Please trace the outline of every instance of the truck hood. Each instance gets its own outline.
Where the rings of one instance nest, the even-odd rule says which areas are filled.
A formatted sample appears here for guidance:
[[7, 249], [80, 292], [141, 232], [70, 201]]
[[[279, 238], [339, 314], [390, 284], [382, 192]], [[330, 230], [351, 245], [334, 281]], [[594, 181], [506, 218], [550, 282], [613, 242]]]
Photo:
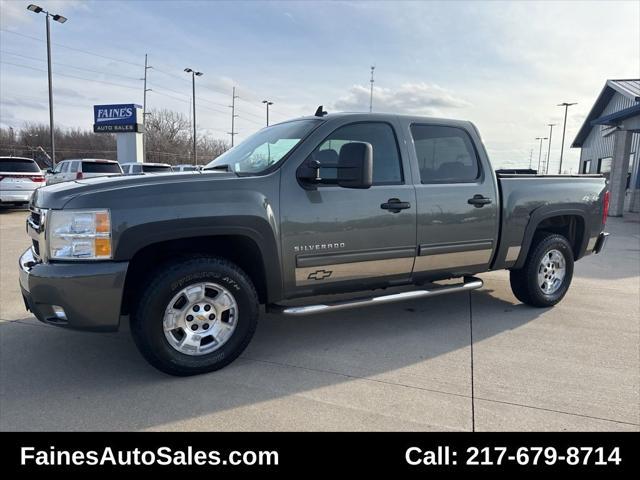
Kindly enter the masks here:
[[79, 196], [120, 191], [123, 196], [134, 188], [138, 194], [140, 189], [156, 189], [165, 185], [188, 190], [190, 183], [213, 182], [238, 178], [234, 173], [217, 171], [208, 171], [206, 172], [189, 172], [158, 174], [110, 176], [92, 178], [60, 183], [42, 187], [36, 190], [32, 198], [32, 205], [41, 208], [61, 209], [71, 200]]

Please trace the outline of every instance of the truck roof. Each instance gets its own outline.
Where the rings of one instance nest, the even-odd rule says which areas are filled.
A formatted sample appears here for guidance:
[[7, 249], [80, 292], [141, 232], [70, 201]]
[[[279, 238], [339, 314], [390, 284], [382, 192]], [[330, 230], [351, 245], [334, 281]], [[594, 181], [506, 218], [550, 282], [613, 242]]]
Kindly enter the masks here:
[[59, 163], [64, 162], [74, 161], [78, 161], [96, 163], [117, 163], [117, 161], [115, 160], [107, 159], [85, 158], [68, 158], [70, 159], [65, 159], [60, 161]]
[[310, 115], [290, 119], [279, 123], [285, 123], [296, 120], [311, 120], [313, 119], [325, 121], [342, 118], [352, 118], [358, 120], [373, 120], [382, 121], [399, 118], [413, 122], [428, 121], [431, 123], [441, 123], [447, 125], [473, 125], [471, 121], [464, 120], [416, 115], [394, 113], [362, 112], [337, 112], [333, 113], [328, 113], [322, 116]]

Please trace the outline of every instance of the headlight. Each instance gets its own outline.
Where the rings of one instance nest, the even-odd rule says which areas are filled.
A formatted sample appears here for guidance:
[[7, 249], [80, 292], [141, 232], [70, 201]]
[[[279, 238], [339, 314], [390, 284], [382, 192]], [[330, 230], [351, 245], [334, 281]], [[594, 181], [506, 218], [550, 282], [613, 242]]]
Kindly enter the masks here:
[[109, 210], [51, 210], [48, 224], [50, 259], [110, 259], [112, 254], [111, 243], [111, 233], [110, 214]]

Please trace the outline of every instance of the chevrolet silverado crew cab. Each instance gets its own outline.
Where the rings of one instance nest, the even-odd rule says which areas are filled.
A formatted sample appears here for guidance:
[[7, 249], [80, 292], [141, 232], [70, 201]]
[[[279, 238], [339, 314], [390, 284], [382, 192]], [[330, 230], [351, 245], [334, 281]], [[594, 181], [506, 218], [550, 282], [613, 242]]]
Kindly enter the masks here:
[[[476, 127], [470, 122], [385, 114], [329, 114], [319, 109], [315, 115], [268, 126], [211, 162], [201, 172], [85, 179], [41, 188], [32, 199], [26, 228], [34, 244], [20, 257], [20, 284], [27, 308], [42, 322], [83, 330], [113, 331], [128, 317], [133, 337], [143, 356], [158, 369], [174, 375], [190, 375], [219, 369], [234, 360], [247, 346], [256, 328], [261, 304], [284, 315], [304, 315], [475, 289], [483, 284], [474, 274], [497, 269], [509, 269], [513, 292], [519, 300], [534, 307], [551, 307], [562, 299], [570, 286], [575, 261], [604, 247], [608, 197], [605, 179], [598, 175], [562, 176], [494, 172]], [[400, 285], [416, 285], [399, 293], [359, 294], [350, 300], [321, 303], [313, 296], [373, 290]]]

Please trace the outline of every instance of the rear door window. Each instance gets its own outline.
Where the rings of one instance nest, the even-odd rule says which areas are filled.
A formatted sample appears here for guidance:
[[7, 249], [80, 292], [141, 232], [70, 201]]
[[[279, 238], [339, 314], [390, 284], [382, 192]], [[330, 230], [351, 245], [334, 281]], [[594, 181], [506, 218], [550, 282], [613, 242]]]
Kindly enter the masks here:
[[421, 179], [421, 183], [457, 183], [474, 182], [480, 177], [480, 170], [478, 158], [470, 137], [467, 132], [460, 128], [455, 127], [413, 124], [411, 128], [415, 151], [417, 157]]
[[5, 172], [33, 173], [41, 173], [39, 168], [35, 161], [26, 159], [4, 158], [0, 158], [0, 171]]
[[147, 165], [143, 165], [143, 171], [146, 172], [153, 173], [157, 173], [172, 172], [172, 171], [171, 167], [165, 166]]
[[121, 173], [119, 165], [117, 163], [105, 162], [83, 162], [82, 167], [83, 173], [88, 173], [111, 174], [119, 174]]

